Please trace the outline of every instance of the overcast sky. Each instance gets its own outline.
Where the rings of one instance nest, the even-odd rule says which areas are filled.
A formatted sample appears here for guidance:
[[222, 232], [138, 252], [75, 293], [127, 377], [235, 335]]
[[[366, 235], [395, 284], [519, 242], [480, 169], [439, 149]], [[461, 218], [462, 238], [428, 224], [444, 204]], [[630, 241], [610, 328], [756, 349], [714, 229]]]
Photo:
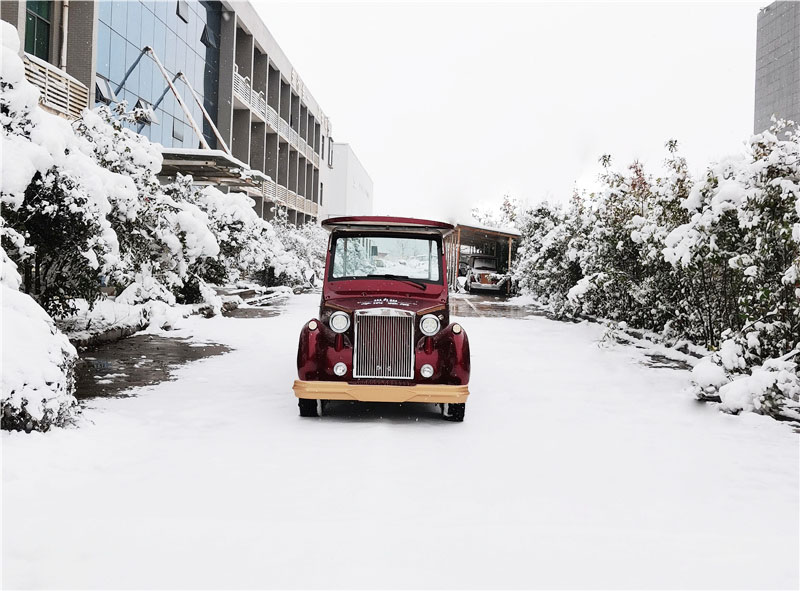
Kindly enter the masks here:
[[320, 3], [255, 1], [254, 6], [332, 122], [335, 141], [349, 142], [375, 183], [375, 214], [404, 214], [466, 221], [473, 204], [500, 200], [505, 192], [531, 203], [543, 199], [566, 200], [575, 186], [591, 183], [598, 171], [597, 157], [609, 152], [618, 166], [637, 158], [657, 168], [664, 159], [664, 141], [675, 137], [693, 169], [701, 170], [705, 162], [739, 150], [752, 131], [757, 10], [770, 2], [680, 3]]

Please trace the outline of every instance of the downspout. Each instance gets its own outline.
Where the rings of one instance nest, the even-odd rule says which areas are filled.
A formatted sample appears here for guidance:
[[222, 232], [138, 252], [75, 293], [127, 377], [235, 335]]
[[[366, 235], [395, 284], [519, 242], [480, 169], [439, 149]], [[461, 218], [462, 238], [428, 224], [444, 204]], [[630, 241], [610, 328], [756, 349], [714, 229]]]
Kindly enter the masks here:
[[62, 33], [60, 57], [60, 62], [59, 67], [66, 72], [67, 62], [67, 42], [69, 22], [69, 0], [63, 0], [62, 5]]

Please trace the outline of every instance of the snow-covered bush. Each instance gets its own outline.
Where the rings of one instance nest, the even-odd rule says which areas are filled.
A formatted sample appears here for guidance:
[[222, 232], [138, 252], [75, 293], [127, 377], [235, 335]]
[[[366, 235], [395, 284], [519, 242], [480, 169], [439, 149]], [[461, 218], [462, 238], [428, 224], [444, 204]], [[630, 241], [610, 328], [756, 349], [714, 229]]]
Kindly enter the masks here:
[[513, 268], [513, 276], [524, 291], [535, 296], [537, 300], [555, 314], [560, 316], [568, 307], [568, 292], [582, 279], [582, 272], [577, 257], [579, 251], [577, 247], [581, 242], [585, 233], [582, 200], [575, 194], [566, 212], [548, 203], [542, 203], [519, 214], [515, 220], [521, 234], [521, 245], [517, 251], [516, 262]]
[[771, 129], [752, 137], [744, 153], [711, 164], [699, 180], [692, 180], [685, 160], [677, 154], [674, 140], [667, 143], [666, 174], [653, 179], [637, 162], [622, 173], [609, 170], [610, 158], [604, 156], [600, 191], [581, 195], [564, 211], [540, 205], [519, 214], [522, 241], [515, 264], [521, 287], [555, 312], [597, 316], [626, 323], [630, 327], [658, 332], [673, 341], [686, 340], [716, 351], [694, 368], [694, 389], [698, 397], [723, 400], [722, 408], [734, 412], [745, 410], [789, 417], [797, 406], [797, 359], [793, 359], [800, 342], [800, 135], [792, 123], [775, 122]]
[[2, 385], [0, 392], [1, 427], [5, 430], [46, 431], [53, 425], [62, 426], [71, 417], [76, 401], [72, 394], [74, 387], [73, 369], [78, 355], [65, 335], [57, 329], [49, 315], [29, 296], [19, 291], [21, 278], [14, 264], [7, 256], [4, 250], [0, 249], [2, 275], [0, 282], [2, 297]]
[[2, 22], [2, 67], [0, 71], [0, 119], [2, 123], [2, 175], [0, 179], [0, 203], [2, 207], [2, 244], [8, 255], [23, 271], [23, 284], [26, 292], [35, 294], [45, 308], [56, 313], [69, 312], [71, 298], [82, 297], [91, 301], [99, 295], [100, 278], [113, 272], [119, 263], [117, 237], [106, 217], [111, 210], [110, 199], [113, 194], [129, 194], [134, 190], [131, 181], [99, 166], [91, 154], [87, 153], [67, 122], [42, 110], [38, 105], [38, 90], [25, 79], [23, 62], [19, 56], [19, 41], [16, 31], [7, 22]]
[[297, 285], [320, 282], [323, 276], [329, 233], [315, 224], [307, 224], [298, 227], [288, 221], [285, 210], [279, 206], [276, 210], [272, 225], [276, 236], [285, 249], [272, 260], [268, 268], [261, 278], [268, 285], [278, 285], [282, 284]]

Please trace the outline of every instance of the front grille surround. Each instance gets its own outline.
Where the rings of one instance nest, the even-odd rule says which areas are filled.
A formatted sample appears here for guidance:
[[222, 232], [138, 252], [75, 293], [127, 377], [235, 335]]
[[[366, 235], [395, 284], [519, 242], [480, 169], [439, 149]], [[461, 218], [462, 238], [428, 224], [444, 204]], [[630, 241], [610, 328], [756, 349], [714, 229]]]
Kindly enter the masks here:
[[414, 312], [392, 308], [372, 308], [354, 311], [354, 334], [353, 377], [371, 379], [413, 379], [415, 367], [414, 336], [416, 318]]

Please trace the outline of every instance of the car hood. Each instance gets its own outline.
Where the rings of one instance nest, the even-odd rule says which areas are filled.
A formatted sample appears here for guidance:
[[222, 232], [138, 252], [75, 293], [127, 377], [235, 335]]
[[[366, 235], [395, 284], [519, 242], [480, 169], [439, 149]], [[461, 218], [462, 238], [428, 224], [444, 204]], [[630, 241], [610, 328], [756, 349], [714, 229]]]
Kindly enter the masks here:
[[370, 295], [361, 295], [357, 296], [331, 297], [323, 302], [323, 306], [341, 309], [350, 312], [357, 310], [376, 308], [392, 308], [410, 311], [416, 313], [433, 309], [440, 309], [446, 305], [446, 301], [436, 297], [405, 297]]

